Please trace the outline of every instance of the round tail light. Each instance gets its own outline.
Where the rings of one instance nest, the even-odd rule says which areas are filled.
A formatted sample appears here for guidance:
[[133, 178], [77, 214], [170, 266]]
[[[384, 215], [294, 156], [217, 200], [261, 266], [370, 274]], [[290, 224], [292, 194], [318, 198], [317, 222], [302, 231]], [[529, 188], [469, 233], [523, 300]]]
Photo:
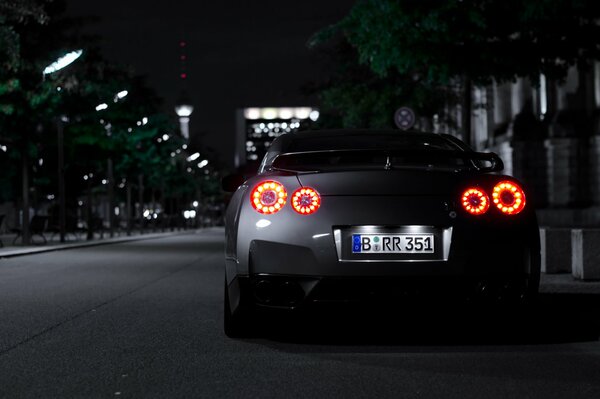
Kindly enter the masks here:
[[253, 207], [257, 212], [264, 214], [273, 214], [282, 209], [286, 202], [287, 198], [287, 192], [282, 184], [276, 181], [263, 181], [254, 187], [250, 195], [250, 200]]
[[319, 208], [321, 204], [321, 198], [317, 191], [309, 187], [303, 187], [298, 189], [293, 193], [292, 198], [292, 206], [294, 210], [298, 213], [303, 215], [307, 215], [315, 213]]
[[465, 210], [469, 213], [473, 215], [480, 215], [485, 213], [489, 210], [490, 203], [488, 195], [482, 190], [478, 188], [468, 188], [463, 194], [461, 200], [462, 205]]
[[518, 184], [508, 181], [502, 181], [495, 185], [492, 194], [493, 202], [502, 213], [508, 215], [514, 215], [520, 213], [524, 208], [526, 201], [524, 192]]

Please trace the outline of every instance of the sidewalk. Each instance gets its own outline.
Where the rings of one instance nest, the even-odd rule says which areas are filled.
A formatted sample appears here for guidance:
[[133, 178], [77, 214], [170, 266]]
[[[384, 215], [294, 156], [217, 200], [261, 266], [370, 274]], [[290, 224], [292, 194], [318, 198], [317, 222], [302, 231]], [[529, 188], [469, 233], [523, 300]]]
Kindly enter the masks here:
[[39, 236], [35, 236], [33, 240], [36, 244], [28, 246], [23, 246], [19, 245], [20, 241], [17, 241], [17, 245], [12, 244], [16, 234], [5, 234], [0, 236], [4, 246], [0, 248], [0, 259], [19, 256], [62, 250], [85, 247], [118, 243], [132, 241], [145, 240], [175, 235], [188, 234], [193, 233], [196, 229], [179, 230], [162, 232], [153, 232], [149, 230], [143, 234], [138, 231], [132, 231], [130, 237], [123, 233], [111, 237], [105, 232], [102, 239], [98, 233], [92, 240], [88, 240], [83, 236], [76, 237], [70, 234], [64, 243], [61, 243], [58, 235], [47, 235], [47, 244], [41, 244], [42, 240]]
[[596, 294], [600, 295], [600, 281], [587, 281], [575, 280], [571, 273], [549, 274], [541, 273], [540, 290], [540, 294]]

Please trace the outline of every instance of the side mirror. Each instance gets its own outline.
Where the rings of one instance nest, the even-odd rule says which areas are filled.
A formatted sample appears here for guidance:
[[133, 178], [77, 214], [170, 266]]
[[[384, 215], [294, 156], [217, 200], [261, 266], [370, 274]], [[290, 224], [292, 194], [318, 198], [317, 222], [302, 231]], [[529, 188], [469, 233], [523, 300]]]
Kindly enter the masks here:
[[233, 175], [228, 175], [224, 177], [221, 181], [221, 185], [223, 190], [226, 192], [235, 192], [238, 188], [238, 187], [244, 183], [244, 178], [242, 175], [238, 174], [231, 174]]

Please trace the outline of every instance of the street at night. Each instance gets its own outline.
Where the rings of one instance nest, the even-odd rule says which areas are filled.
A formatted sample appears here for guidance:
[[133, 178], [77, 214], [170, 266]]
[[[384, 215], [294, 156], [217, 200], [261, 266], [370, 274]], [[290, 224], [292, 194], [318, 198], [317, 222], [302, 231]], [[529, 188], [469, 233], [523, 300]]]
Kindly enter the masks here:
[[600, 2], [596, 0], [302, 0], [148, 2], [144, 0], [0, 0], [0, 398], [585, 398], [600, 399]]
[[559, 398], [598, 397], [600, 391], [599, 296], [544, 293], [544, 283], [537, 313], [525, 324], [509, 317], [501, 322], [487, 321], [479, 314], [469, 321], [464, 313], [456, 317], [434, 312], [426, 317], [407, 316], [401, 307], [394, 311], [395, 323], [383, 323], [377, 316], [341, 314], [333, 318], [307, 314], [282, 328], [276, 322], [264, 328], [256, 338], [228, 339], [223, 332], [223, 229], [215, 228], [150, 239], [0, 259], [0, 314], [2, 322], [0, 341], [0, 396], [7, 397], [413, 397], [499, 398], [514, 397]]

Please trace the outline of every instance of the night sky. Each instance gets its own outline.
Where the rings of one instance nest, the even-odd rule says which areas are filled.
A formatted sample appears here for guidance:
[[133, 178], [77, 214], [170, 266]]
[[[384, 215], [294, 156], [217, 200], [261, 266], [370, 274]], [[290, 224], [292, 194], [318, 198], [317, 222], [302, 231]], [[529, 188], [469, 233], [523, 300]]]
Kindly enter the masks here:
[[137, 72], [148, 77], [148, 81], [165, 101], [165, 111], [175, 114], [172, 109], [182, 90], [180, 75], [180, 41], [183, 37], [187, 44], [187, 78], [184, 83], [195, 107], [191, 122], [191, 135], [201, 135], [203, 143], [214, 148], [226, 163], [231, 163], [235, 123], [234, 112], [236, 108], [248, 106], [276, 106], [315, 105], [317, 100], [303, 94], [302, 87], [309, 83], [325, 79], [328, 75], [326, 59], [321, 54], [308, 50], [306, 43], [314, 32], [339, 20], [351, 7], [353, 0], [253, 1], [225, 1], [203, 2], [190, 0], [153, 2], [138, 0], [105, 0], [98, 2], [68, 0], [68, 14], [75, 16], [97, 16], [102, 19], [88, 30], [102, 36], [104, 55], [110, 60], [133, 66]]

